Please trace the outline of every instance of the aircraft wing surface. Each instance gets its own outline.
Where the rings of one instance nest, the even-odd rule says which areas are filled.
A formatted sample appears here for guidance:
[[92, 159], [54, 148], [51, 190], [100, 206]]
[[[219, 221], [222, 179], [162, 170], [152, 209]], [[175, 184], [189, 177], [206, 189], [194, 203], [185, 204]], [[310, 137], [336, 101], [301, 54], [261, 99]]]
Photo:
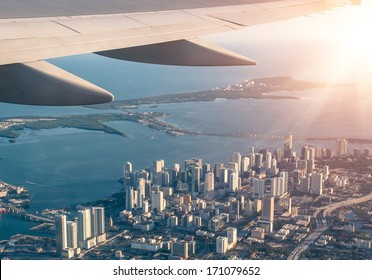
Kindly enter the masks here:
[[88, 53], [94, 53], [112, 58], [151, 63], [175, 65], [204, 66], [253, 65], [256, 61], [201, 40], [199, 36], [239, 29], [249, 26], [296, 17], [329, 9], [352, 2], [345, 0], [270, 0], [222, 0], [190, 1], [142, 0], [133, 1], [127, 0], [5, 0], [0, 2], [0, 101], [13, 103], [43, 105], [77, 105], [110, 102], [114, 97], [105, 90], [44, 61], [46, 59]]

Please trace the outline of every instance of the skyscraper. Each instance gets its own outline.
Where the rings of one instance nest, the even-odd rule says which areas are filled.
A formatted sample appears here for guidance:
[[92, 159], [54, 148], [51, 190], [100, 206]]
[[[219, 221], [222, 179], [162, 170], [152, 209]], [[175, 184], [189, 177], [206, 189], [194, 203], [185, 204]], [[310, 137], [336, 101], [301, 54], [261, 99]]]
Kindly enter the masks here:
[[274, 220], [274, 197], [270, 196], [264, 196], [262, 200], [262, 214], [261, 219], [265, 221], [268, 221], [273, 222]]
[[338, 139], [336, 143], [336, 152], [337, 156], [341, 156], [341, 157], [346, 155], [347, 153], [347, 140], [345, 139]]
[[92, 218], [92, 234], [93, 236], [97, 236], [102, 234], [105, 233], [105, 222], [104, 211], [104, 207], [93, 207], [91, 208]]
[[205, 193], [213, 192], [214, 190], [214, 177], [213, 173], [209, 173], [211, 172], [205, 174], [204, 193], [207, 194]]
[[188, 258], [188, 242], [187, 242], [183, 240], [182, 241], [178, 241], [174, 242], [171, 243], [171, 255], [174, 256], [180, 257], [186, 259]]
[[284, 157], [287, 158], [291, 157], [292, 149], [292, 135], [286, 135], [284, 139]]
[[228, 227], [230, 228], [227, 228], [227, 234], [228, 244], [231, 245], [236, 244], [237, 242], [237, 228], [232, 227]]
[[163, 193], [164, 192], [160, 191], [155, 193], [152, 195], [152, 207], [153, 211], [162, 212], [165, 208], [164, 202]]
[[255, 198], [259, 198], [260, 199], [264, 196], [265, 184], [265, 180], [261, 179], [254, 178], [253, 181], [253, 194]]
[[88, 209], [79, 210], [77, 214], [78, 214], [78, 223], [77, 221], [78, 227], [78, 241], [79, 247], [83, 248], [87, 248], [87, 240], [91, 238], [92, 236], [91, 210], [87, 208]]
[[240, 186], [239, 185], [239, 175], [237, 171], [234, 171], [230, 174], [229, 179], [229, 191], [234, 192], [238, 190]]
[[59, 215], [55, 217], [55, 228], [56, 248], [56, 253], [60, 256], [62, 255], [62, 251], [67, 248], [67, 233], [66, 220], [66, 216], [64, 215]]
[[323, 174], [321, 173], [312, 174], [312, 175], [310, 179], [310, 193], [312, 194], [321, 195], [323, 190]]
[[228, 248], [228, 238], [223, 236], [218, 236], [216, 240], [216, 252], [221, 254], [225, 254], [227, 252]]
[[78, 233], [77, 224], [76, 222], [68, 221], [67, 224], [67, 247], [69, 248], [76, 249], [78, 246]]
[[192, 171], [191, 188], [191, 193], [195, 193], [199, 192], [200, 186], [201, 173], [201, 169], [198, 167], [194, 166], [193, 168], [192, 166]]
[[240, 172], [241, 172], [242, 168], [241, 167], [242, 159], [242, 155], [240, 153], [236, 152], [235, 152], [232, 157], [232, 161], [238, 165], [237, 167], [237, 171]]

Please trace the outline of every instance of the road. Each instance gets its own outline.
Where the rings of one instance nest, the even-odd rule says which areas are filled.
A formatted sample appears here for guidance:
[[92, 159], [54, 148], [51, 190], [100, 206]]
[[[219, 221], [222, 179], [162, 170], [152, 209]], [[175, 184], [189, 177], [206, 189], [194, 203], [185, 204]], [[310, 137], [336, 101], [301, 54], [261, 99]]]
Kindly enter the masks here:
[[[302, 253], [304, 253], [310, 246], [312, 244], [331, 226], [327, 224], [327, 219], [333, 211], [339, 208], [361, 203], [368, 201], [372, 199], [372, 190], [369, 195], [336, 203], [319, 208], [314, 212], [313, 217], [316, 223], [316, 227], [314, 231], [302, 242], [291, 252], [287, 259], [290, 260], [297, 260], [301, 258]], [[320, 212], [322, 214], [320, 217]]]

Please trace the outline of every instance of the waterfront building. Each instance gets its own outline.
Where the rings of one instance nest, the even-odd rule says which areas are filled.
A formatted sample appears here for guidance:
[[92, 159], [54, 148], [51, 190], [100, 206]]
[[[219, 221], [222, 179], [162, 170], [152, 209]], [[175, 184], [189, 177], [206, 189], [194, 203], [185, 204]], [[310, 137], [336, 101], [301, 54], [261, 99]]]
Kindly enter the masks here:
[[105, 233], [105, 222], [104, 207], [92, 207], [91, 209], [92, 217], [91, 222], [92, 220], [92, 234], [93, 236], [97, 236], [101, 235]]
[[56, 247], [56, 251], [57, 255], [62, 256], [62, 252], [67, 248], [67, 230], [66, 219], [66, 215], [59, 215], [55, 217], [55, 229]]
[[78, 227], [78, 243], [79, 247], [87, 249], [93, 245], [93, 243], [88, 241], [91, 239], [92, 235], [91, 211], [91, 210], [87, 208], [88, 209], [79, 210], [77, 214], [78, 218], [78, 223], [77, 221]]
[[67, 247], [74, 249], [78, 248], [78, 230], [77, 223], [72, 221], [68, 221], [67, 224]]

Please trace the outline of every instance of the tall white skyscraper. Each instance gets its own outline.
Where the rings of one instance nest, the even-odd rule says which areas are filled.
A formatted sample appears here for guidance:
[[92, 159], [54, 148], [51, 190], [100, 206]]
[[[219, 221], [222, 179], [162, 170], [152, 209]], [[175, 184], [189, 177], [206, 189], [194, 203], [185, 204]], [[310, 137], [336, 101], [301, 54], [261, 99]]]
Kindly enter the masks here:
[[205, 174], [204, 190], [204, 194], [205, 193], [213, 192], [214, 190], [214, 177], [213, 173], [209, 173], [211, 172]]
[[63, 249], [64, 251], [67, 247], [67, 235], [66, 216], [64, 215], [59, 215], [55, 217], [55, 228], [56, 248], [56, 253], [60, 256], [61, 256]]
[[337, 146], [336, 152], [337, 156], [345, 156], [347, 153], [347, 140], [345, 139], [338, 139], [336, 144]]
[[161, 212], [165, 209], [165, 205], [163, 196], [163, 192], [162, 191], [158, 191], [158, 192], [152, 194], [152, 210], [154, 211]]
[[84, 209], [83, 210], [79, 210], [77, 214], [78, 218], [78, 223], [77, 221], [78, 227], [78, 241], [79, 247], [86, 248], [86, 241], [90, 238], [92, 237], [91, 209]]
[[281, 194], [280, 195], [284, 194], [288, 192], [288, 186], [289, 176], [287, 171], [284, 171], [280, 172], [280, 177], [283, 178], [283, 189]]
[[229, 191], [234, 192], [238, 190], [240, 186], [239, 185], [239, 175], [237, 171], [234, 171], [230, 174], [229, 179]]
[[225, 254], [227, 252], [228, 248], [228, 238], [223, 236], [218, 236], [216, 240], [216, 252], [221, 254]]
[[245, 172], [249, 170], [250, 166], [250, 158], [248, 157], [244, 157], [242, 160], [242, 172]]
[[78, 248], [78, 231], [77, 224], [76, 222], [68, 221], [67, 224], [67, 247], [70, 248], [74, 249]]

